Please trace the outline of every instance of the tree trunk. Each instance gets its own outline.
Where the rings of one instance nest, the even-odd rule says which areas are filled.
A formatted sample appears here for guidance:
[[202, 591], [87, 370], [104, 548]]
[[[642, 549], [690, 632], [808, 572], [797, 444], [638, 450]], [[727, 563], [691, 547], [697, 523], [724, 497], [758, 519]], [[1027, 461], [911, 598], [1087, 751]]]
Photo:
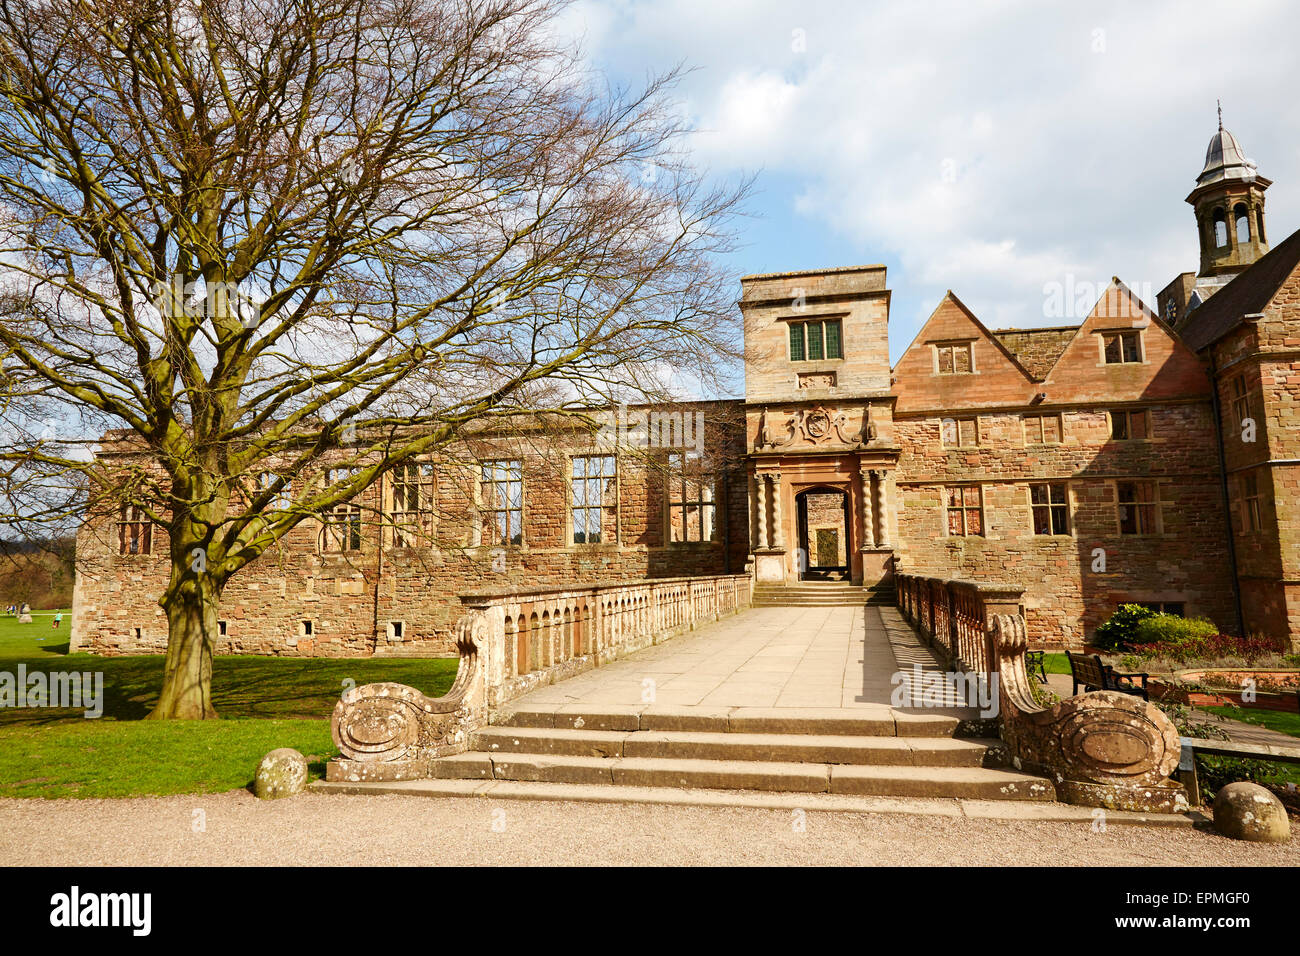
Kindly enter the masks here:
[[162, 601], [168, 619], [169, 635], [163, 685], [159, 700], [147, 719], [217, 719], [217, 714], [211, 700], [212, 661], [216, 635], [220, 590], [207, 573], [195, 574], [188, 565], [173, 568], [172, 581]]

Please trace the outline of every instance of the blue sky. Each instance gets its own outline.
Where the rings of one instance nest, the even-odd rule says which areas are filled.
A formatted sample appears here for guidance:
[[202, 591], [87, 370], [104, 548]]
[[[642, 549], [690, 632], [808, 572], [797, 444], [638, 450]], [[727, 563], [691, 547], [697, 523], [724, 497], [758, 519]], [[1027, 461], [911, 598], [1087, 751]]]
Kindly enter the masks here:
[[697, 163], [719, 177], [758, 173], [757, 187], [732, 265], [740, 273], [884, 262], [893, 296], [890, 339], [895, 360], [949, 287], [990, 327], [1064, 325], [1083, 316], [1049, 314], [1047, 285], [1103, 284], [1116, 274], [1150, 301], [1176, 273], [1197, 269], [1198, 253], [1191, 207], [1185, 204], [1216, 126], [1215, 99], [1223, 98], [1224, 122], [1274, 185], [1267, 194], [1267, 236], [1275, 245], [1300, 226], [1300, 102], [1294, 43], [1300, 32], [1300, 6], [1277, 2], [1181, 2], [1054, 4], [1020, 2], [806, 3], [748, 0], [579, 0], [565, 16], [564, 28], [580, 36], [590, 60], [617, 81], [633, 83], [682, 61], [695, 69], [679, 87], [681, 108], [697, 131], [690, 144]]

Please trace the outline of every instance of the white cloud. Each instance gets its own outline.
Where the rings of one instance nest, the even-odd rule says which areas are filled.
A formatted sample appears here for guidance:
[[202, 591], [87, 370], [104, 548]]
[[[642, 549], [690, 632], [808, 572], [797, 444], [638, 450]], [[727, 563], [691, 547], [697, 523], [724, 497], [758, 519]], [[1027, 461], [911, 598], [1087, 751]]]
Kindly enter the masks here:
[[[825, 266], [885, 261], [894, 293], [893, 344], [896, 355], [950, 286], [987, 324], [1042, 323], [1042, 286], [1069, 273], [1090, 281], [1114, 275], [1158, 290], [1178, 272], [1198, 267], [1192, 210], [1184, 204], [1215, 128], [1215, 98], [1225, 99], [1225, 121], [1276, 185], [1269, 195], [1270, 236], [1276, 244], [1300, 224], [1300, 151], [1294, 144], [1300, 104], [1294, 97], [1293, 41], [1300, 13], [1283, 2], [1108, 4], [1079, 8], [1026, 3], [825, 3], [797, 6], [776, 0], [714, 2], [581, 3], [574, 16], [600, 23], [596, 62], [634, 77], [684, 61], [696, 67], [681, 91], [699, 129], [693, 145], [700, 163], [717, 172], [761, 170], [757, 211], [777, 224], [826, 232], [844, 252]], [[747, 271], [787, 268], [797, 252], [770, 239], [742, 253]], [[807, 44], [803, 53], [791, 42], [797, 29]]]

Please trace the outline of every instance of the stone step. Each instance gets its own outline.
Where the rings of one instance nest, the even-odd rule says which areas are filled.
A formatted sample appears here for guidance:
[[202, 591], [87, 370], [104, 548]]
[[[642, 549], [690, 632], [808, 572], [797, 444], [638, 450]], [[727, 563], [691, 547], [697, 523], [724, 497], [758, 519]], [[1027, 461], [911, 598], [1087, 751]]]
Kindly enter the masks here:
[[470, 745], [473, 750], [494, 754], [553, 754], [573, 756], [619, 757], [902, 766], [980, 767], [990, 746], [999, 741], [945, 738], [668, 731], [600, 731], [513, 727], [488, 727], [472, 735]]
[[861, 714], [843, 709], [728, 707], [714, 709], [694, 706], [644, 705], [541, 704], [520, 706], [493, 715], [492, 724], [498, 727], [545, 728], [599, 731], [687, 731], [709, 733], [736, 733], [868, 737], [953, 738], [961, 728], [961, 721], [976, 718], [977, 711], [957, 708], [916, 713], [898, 712], [886, 706], [863, 708]]
[[795, 793], [826, 793], [879, 796], [1025, 800], [1052, 800], [1056, 796], [1049, 781], [1012, 771], [965, 767], [871, 766], [755, 761], [579, 756], [544, 754], [495, 754], [473, 751], [432, 761], [432, 776], [437, 779], [498, 780], [545, 783], [726, 790], [750, 790]]

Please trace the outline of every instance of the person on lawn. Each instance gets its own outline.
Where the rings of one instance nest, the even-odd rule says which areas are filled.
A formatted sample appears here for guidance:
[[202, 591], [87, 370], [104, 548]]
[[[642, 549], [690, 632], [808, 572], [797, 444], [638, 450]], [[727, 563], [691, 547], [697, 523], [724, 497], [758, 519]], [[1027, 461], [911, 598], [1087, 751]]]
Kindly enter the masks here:
[[62, 611], [58, 611], [54, 616], [52, 624], [52, 629], [58, 629], [60, 625], [63, 615]]

